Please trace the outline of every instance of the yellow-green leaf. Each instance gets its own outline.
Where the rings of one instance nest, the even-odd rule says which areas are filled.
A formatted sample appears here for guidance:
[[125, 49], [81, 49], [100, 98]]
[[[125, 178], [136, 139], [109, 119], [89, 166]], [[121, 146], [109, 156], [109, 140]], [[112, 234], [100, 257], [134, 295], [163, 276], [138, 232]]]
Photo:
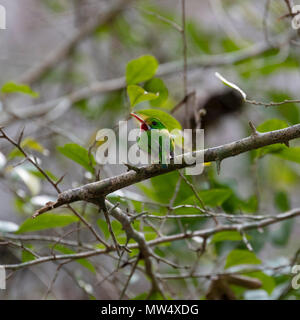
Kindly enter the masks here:
[[232, 195], [232, 191], [228, 188], [214, 188], [216, 189], [205, 190], [201, 190], [199, 193], [200, 198], [202, 199], [205, 205], [213, 207], [217, 206], [221, 206], [225, 200], [226, 200]]
[[64, 155], [65, 156], [74, 161], [83, 167], [88, 171], [92, 173], [94, 172], [93, 167], [96, 163], [94, 158], [93, 155], [89, 155], [88, 150], [87, 150], [83, 147], [77, 144], [66, 144], [65, 146], [61, 147], [57, 147], [58, 151]]
[[265, 290], [269, 295], [272, 293], [275, 287], [276, 286], [275, 281], [272, 277], [266, 274], [261, 271], [255, 271], [257, 272], [252, 272], [246, 273], [243, 275], [250, 277], [252, 277], [258, 279], [262, 282], [262, 286], [261, 289]]
[[[213, 237], [211, 243], [213, 243], [225, 241], [240, 241], [243, 239], [241, 234], [239, 232], [235, 231], [224, 231], [222, 232], [216, 233]], [[251, 237], [247, 235], [247, 239], [251, 239]]]
[[[102, 219], [98, 219], [97, 222], [97, 223], [99, 227], [103, 233], [106, 239], [108, 239], [110, 235], [110, 233], [106, 221]], [[114, 220], [112, 220], [111, 223], [112, 228], [115, 236], [122, 234], [124, 234], [124, 232], [122, 228], [122, 226], [118, 221]]]
[[258, 126], [256, 127], [257, 131], [262, 132], [267, 132], [282, 129], [288, 127], [288, 125], [285, 121], [278, 119], [274, 118], [276, 119], [269, 119]]
[[35, 98], [39, 97], [39, 94], [31, 89], [28, 85], [16, 83], [14, 82], [8, 82], [4, 84], [1, 89], [1, 92], [6, 94], [13, 93], [20, 93], [24, 94], [29, 95]]
[[156, 99], [150, 101], [150, 104], [155, 107], [160, 107], [161, 109], [164, 105], [168, 97], [168, 90], [164, 83], [162, 79], [158, 78], [153, 78], [145, 83], [144, 88], [146, 91], [155, 93], [159, 93], [159, 97]]
[[133, 107], [142, 102], [151, 100], [156, 99], [159, 97], [159, 93], [152, 93], [147, 91], [141, 87], [136, 85], [130, 85], [127, 87], [127, 91], [129, 98], [131, 106], [132, 107]]
[[[22, 252], [22, 262], [26, 262], [30, 261], [35, 260], [35, 257], [31, 252], [27, 251], [24, 249]], [[26, 248], [31, 249], [33, 249], [33, 246], [29, 244], [30, 245], [26, 245]]]
[[34, 219], [30, 218], [24, 221], [22, 225], [19, 228], [16, 233], [22, 233], [36, 231], [53, 228], [64, 227], [68, 225], [78, 221], [77, 217], [73, 215], [64, 214], [60, 214], [44, 213], [45, 214], [41, 215]]
[[[36, 151], [40, 153], [44, 153], [45, 152], [45, 148], [38, 142], [34, 139], [30, 137], [26, 137], [21, 143], [21, 147], [24, 149], [28, 149]], [[15, 148], [10, 153], [9, 152], [8, 159], [12, 159], [16, 157], [21, 157], [25, 156], [18, 150], [20, 149]]]
[[131, 61], [127, 64], [126, 73], [126, 81], [128, 85], [135, 84], [146, 81], [150, 79], [154, 76], [156, 72], [158, 67], [158, 63], [155, 57], [154, 57], [150, 55], [145, 55]]
[[246, 250], [234, 249], [236, 250], [232, 250], [228, 255], [226, 261], [225, 269], [229, 268], [229, 267], [237, 265], [252, 264], [261, 264], [261, 260], [257, 258], [255, 254], [254, 253], [247, 250]]

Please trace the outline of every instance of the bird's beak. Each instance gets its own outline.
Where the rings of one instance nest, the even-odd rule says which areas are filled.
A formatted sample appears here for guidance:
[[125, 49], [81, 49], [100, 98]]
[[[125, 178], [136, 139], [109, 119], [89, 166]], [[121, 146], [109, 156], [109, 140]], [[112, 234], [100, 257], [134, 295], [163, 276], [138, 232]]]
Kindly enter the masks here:
[[141, 122], [142, 126], [143, 127], [149, 129], [149, 127], [147, 123], [140, 117], [136, 114], [134, 113], [130, 113], [130, 115], [134, 117], [140, 122]]
[[136, 118], [139, 122], [144, 123], [146, 122], [140, 117], [136, 114], [134, 113], [130, 113], [130, 115]]

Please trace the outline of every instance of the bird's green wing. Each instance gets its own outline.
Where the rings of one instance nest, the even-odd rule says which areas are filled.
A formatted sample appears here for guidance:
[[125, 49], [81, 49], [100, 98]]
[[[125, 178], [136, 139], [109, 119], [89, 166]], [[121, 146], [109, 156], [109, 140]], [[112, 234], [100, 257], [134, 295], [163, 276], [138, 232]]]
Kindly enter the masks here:
[[165, 164], [169, 163], [170, 157], [173, 157], [174, 149], [174, 139], [170, 135], [167, 129], [161, 130], [155, 130], [143, 131], [140, 136], [137, 142], [140, 149], [146, 152], [151, 155], [153, 161]]

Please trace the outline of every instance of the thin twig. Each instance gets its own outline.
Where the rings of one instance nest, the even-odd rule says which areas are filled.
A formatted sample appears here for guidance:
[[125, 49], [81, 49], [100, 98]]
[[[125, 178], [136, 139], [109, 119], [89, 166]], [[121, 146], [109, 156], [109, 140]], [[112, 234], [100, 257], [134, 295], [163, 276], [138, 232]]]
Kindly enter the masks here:
[[160, 20], [169, 25], [179, 32], [181, 33], [183, 32], [183, 28], [175, 22], [161, 15], [156, 12], [151, 11], [140, 7], [141, 8], [135, 8], [138, 10], [148, 15], [149, 15], [153, 16], [159, 20]]
[[135, 262], [132, 267], [131, 270], [131, 271], [128, 277], [125, 285], [121, 293], [119, 300], [122, 300], [125, 294], [133, 275], [134, 274], [139, 261], [139, 256], [135, 261]]
[[182, 176], [180, 175], [176, 184], [175, 189], [173, 195], [170, 200], [169, 205], [168, 211], [167, 212], [159, 227], [159, 233], [162, 229], [163, 230], [164, 225], [168, 217], [168, 216], [172, 210], [171, 208], [172, 208], [177, 197], [178, 193], [180, 189], [182, 178]]
[[[300, 216], [300, 208], [296, 208], [289, 211], [272, 216], [259, 221], [251, 222], [247, 222], [236, 224], [229, 224], [219, 225], [213, 228], [208, 228], [203, 230], [191, 231], [173, 235], [160, 237], [149, 241], [145, 241], [144, 237], [131, 226], [129, 217], [118, 208], [116, 208], [111, 214], [115, 218], [122, 223], [123, 226], [129, 237], [134, 239], [138, 244], [129, 244], [127, 248], [131, 249], [140, 248], [142, 254], [142, 258], [148, 260], [152, 253], [150, 247], [156, 246], [160, 244], [170, 242], [193, 238], [196, 237], [208, 238], [217, 233], [225, 231], [238, 231], [242, 229], [243, 231], [255, 229], [260, 229], [276, 223]], [[34, 260], [17, 264], [3, 265], [6, 269], [15, 270], [50, 261], [54, 261], [72, 259], [76, 260], [77, 259], [86, 258], [111, 252], [116, 250], [115, 248], [111, 247], [106, 249], [96, 249], [78, 253], [41, 257]], [[148, 262], [147, 272], [150, 277], [155, 282], [155, 286], [159, 286], [151, 265], [151, 259]], [[106, 203], [110, 208], [114, 206], [110, 202], [106, 201]]]
[[[108, 229], [113, 241], [119, 257], [121, 257], [121, 254], [119, 248], [120, 248], [114, 233], [112, 227], [111, 222], [109, 216], [109, 211], [107, 209], [104, 199], [103, 200], [101, 204], [101, 208], [104, 214], [106, 222], [108, 226]], [[109, 210], [112, 211], [116, 209], [117, 208], [116, 204], [114, 207]]]

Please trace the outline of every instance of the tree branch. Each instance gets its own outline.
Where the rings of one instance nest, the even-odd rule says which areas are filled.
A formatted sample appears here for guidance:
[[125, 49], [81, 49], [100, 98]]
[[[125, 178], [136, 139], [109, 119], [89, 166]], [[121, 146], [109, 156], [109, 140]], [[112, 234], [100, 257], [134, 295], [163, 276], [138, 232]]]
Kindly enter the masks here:
[[36, 212], [33, 216], [34, 217], [63, 205], [82, 200], [94, 203], [98, 201], [99, 197], [103, 197], [115, 191], [147, 179], [153, 177], [190, 166], [184, 162], [184, 156], [194, 156], [198, 158], [204, 155], [204, 162], [221, 161], [224, 159], [238, 155], [245, 152], [269, 145], [279, 143], [286, 143], [289, 141], [300, 137], [300, 124], [299, 124], [286, 128], [265, 133], [259, 133], [237, 141], [219, 146], [181, 155], [176, 157], [176, 160], [182, 160], [182, 164], [170, 164], [165, 168], [158, 164], [141, 167], [139, 172], [132, 170], [114, 177], [109, 178], [96, 182], [84, 185], [77, 188], [68, 190], [60, 193], [56, 202], [52, 202], [47, 204]]
[[32, 84], [36, 82], [54, 67], [61, 61], [67, 57], [81, 42], [83, 40], [95, 31], [98, 27], [106, 25], [116, 18], [122, 11], [130, 2], [129, 0], [121, 0], [115, 7], [106, 13], [101, 12], [93, 18], [89, 19], [87, 23], [82, 26], [68, 41], [49, 54], [41, 63], [24, 73], [18, 80], [18, 82], [23, 83]]

